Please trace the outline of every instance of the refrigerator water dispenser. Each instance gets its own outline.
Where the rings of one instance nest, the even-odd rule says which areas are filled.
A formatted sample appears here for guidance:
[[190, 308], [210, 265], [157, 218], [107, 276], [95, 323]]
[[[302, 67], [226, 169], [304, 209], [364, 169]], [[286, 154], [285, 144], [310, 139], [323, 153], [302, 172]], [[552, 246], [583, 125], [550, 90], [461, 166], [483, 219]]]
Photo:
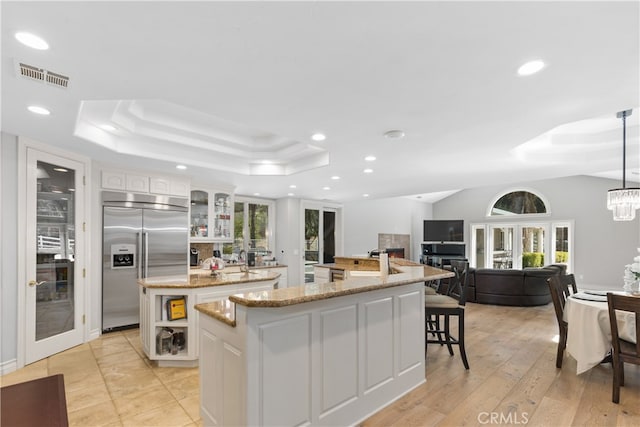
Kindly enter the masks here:
[[111, 246], [111, 269], [130, 268], [135, 268], [135, 259], [136, 245], [130, 244], [115, 244]]

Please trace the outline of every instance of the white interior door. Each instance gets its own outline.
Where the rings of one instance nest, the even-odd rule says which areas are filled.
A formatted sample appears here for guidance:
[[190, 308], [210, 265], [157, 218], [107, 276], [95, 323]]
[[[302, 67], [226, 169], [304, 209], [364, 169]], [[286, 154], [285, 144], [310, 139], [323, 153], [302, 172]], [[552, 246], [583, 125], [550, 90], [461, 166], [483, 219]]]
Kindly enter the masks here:
[[28, 364], [82, 343], [84, 334], [83, 275], [85, 260], [83, 221], [84, 217], [84, 188], [83, 183], [84, 167], [82, 163], [36, 150], [27, 147], [26, 160], [26, 188], [25, 197], [26, 211], [25, 274], [26, 282], [22, 284], [25, 294], [24, 321], [25, 363]]

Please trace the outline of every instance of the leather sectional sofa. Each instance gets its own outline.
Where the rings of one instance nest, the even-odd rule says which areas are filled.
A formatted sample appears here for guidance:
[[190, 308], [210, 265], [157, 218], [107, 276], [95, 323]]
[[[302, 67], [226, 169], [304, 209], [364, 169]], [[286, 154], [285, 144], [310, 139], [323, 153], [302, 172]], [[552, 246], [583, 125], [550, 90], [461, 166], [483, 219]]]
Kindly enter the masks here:
[[[469, 269], [468, 287], [466, 301], [487, 304], [518, 306], [528, 306], [545, 305], [552, 301], [546, 280], [553, 275], [566, 275], [566, 266], [561, 264], [554, 264], [540, 268], [526, 268], [521, 270], [513, 269]], [[447, 284], [445, 279], [438, 291], [442, 293], [446, 292]]]
[[554, 264], [540, 268], [526, 268], [521, 270], [511, 269], [469, 269], [469, 288], [467, 294], [467, 301], [488, 304], [519, 306], [532, 306], [548, 304], [552, 300], [546, 280], [553, 275], [566, 275], [566, 266], [561, 264]]

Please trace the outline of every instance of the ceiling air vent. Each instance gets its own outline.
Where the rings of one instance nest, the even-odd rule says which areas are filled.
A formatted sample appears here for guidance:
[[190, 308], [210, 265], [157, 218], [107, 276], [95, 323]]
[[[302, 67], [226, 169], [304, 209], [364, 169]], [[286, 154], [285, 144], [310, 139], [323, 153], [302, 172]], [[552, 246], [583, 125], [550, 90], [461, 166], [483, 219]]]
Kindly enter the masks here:
[[21, 63], [19, 65], [19, 71], [21, 76], [30, 78], [36, 80], [40, 81], [44, 81], [45, 71], [46, 70], [25, 64]]
[[63, 88], [68, 88], [69, 82], [69, 77], [27, 64], [22, 63], [18, 63], [17, 71], [20, 76], [41, 82], [45, 82], [51, 85]]
[[48, 71], [47, 72], [46, 79], [47, 83], [57, 86], [67, 88], [68, 86], [69, 81], [69, 77]]

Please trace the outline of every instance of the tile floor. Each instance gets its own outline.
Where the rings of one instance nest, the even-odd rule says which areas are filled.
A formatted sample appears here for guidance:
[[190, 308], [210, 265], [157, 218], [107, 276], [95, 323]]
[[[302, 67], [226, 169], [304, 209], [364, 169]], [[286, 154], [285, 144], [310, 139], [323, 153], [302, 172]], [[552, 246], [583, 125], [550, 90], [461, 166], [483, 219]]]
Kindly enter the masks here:
[[147, 359], [142, 350], [138, 329], [105, 334], [98, 339], [34, 363], [0, 378], [0, 385], [4, 386], [59, 373], [64, 374], [69, 426], [203, 426], [199, 414], [199, 387], [198, 368], [159, 368]]

